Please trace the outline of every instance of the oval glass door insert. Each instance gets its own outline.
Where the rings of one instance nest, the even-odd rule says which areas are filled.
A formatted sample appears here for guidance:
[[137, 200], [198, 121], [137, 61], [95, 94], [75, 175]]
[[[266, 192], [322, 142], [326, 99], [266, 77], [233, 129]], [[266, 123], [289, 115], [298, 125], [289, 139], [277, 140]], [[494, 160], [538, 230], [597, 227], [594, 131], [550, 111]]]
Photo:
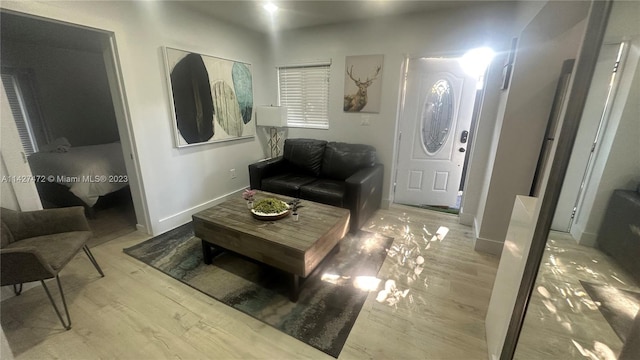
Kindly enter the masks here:
[[453, 94], [451, 85], [446, 79], [442, 79], [435, 82], [428, 93], [427, 93], [421, 116], [422, 132], [422, 141], [427, 154], [432, 155], [436, 154], [447, 141], [453, 121]]

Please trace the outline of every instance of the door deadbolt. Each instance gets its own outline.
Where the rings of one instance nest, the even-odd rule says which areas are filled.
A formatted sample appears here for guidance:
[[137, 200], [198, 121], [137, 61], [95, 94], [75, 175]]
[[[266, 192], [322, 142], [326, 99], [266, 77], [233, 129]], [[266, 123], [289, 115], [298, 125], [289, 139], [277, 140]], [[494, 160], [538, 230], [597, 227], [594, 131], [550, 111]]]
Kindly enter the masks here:
[[461, 133], [460, 142], [464, 144], [465, 143], [467, 142], [468, 138], [469, 132], [465, 130]]

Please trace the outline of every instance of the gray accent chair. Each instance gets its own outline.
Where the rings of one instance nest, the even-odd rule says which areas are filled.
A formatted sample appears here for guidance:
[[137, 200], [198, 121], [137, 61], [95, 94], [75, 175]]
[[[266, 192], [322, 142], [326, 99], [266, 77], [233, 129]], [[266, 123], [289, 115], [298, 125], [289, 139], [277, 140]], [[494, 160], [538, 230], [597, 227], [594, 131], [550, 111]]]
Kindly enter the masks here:
[[[59, 277], [59, 273], [70, 260], [81, 250], [85, 252], [91, 262], [103, 278], [104, 274], [86, 244], [92, 235], [82, 207], [71, 207], [24, 212], [18, 212], [2, 208], [0, 212], [1, 227], [0, 268], [0, 278], [2, 286], [12, 285], [16, 295], [20, 295], [23, 283], [37, 281], [41, 282], [58, 317], [65, 329], [71, 329], [71, 322], [68, 309]], [[66, 323], [60, 311], [44, 281], [52, 278], [56, 279], [66, 316]]]

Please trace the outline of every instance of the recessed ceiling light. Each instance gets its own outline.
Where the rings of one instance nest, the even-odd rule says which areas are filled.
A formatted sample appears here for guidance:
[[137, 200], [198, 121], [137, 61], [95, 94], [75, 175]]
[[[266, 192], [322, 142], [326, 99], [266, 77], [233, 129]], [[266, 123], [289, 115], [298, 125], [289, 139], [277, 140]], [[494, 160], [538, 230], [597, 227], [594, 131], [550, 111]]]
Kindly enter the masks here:
[[265, 10], [271, 14], [275, 13], [278, 9], [278, 7], [272, 3], [270, 2], [265, 4], [264, 3], [263, 7]]

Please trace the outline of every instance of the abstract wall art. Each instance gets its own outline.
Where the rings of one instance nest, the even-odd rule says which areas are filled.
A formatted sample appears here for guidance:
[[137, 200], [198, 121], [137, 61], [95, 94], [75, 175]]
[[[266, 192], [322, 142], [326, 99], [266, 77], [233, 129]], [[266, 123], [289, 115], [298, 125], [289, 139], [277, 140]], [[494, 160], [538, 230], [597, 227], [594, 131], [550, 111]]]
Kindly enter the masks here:
[[367, 55], [363, 56], [347, 56], [345, 63], [345, 79], [344, 102], [343, 111], [348, 112], [375, 113], [380, 113], [381, 94], [382, 90], [381, 82], [382, 80], [383, 55]]
[[165, 47], [165, 57], [168, 75], [167, 77], [174, 124], [175, 146], [180, 147], [246, 138], [255, 136], [255, 122], [253, 118], [253, 94], [251, 64]]

